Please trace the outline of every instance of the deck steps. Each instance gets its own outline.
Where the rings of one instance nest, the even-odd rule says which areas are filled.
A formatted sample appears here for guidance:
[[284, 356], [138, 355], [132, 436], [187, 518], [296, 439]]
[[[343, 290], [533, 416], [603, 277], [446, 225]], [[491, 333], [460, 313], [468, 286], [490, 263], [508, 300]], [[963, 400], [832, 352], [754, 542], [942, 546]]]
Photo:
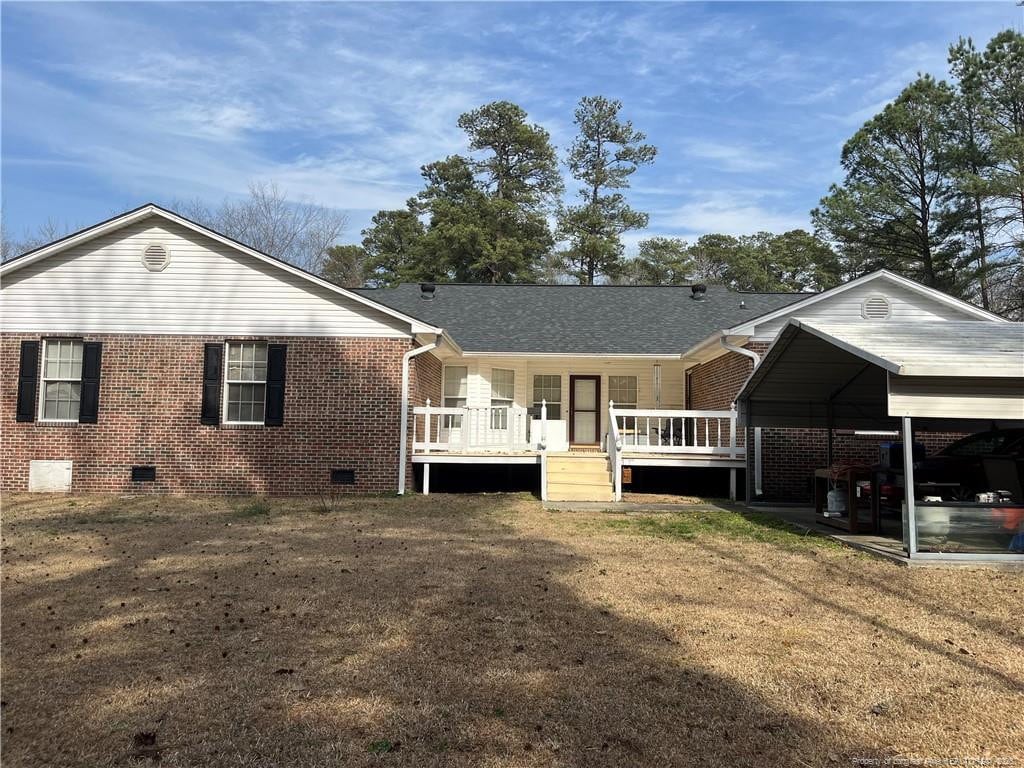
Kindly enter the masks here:
[[553, 501], [612, 501], [614, 496], [609, 462], [606, 455], [581, 453], [573, 454], [549, 454], [547, 458], [547, 499]]

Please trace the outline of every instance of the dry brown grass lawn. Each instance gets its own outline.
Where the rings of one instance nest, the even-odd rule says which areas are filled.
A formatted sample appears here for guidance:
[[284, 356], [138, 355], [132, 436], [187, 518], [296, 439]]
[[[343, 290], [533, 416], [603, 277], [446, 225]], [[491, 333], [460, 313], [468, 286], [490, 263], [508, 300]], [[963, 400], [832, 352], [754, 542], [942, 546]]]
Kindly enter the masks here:
[[682, 513], [641, 518], [599, 513], [546, 513], [530, 498], [511, 496], [347, 500], [326, 513], [311, 501], [13, 496], [3, 500], [2, 742], [4, 766], [150, 765], [157, 756], [162, 766], [802, 766], [849, 765], [857, 757], [1024, 757], [1024, 593], [1020, 573], [980, 570], [907, 570], [755, 523], [728, 512]]

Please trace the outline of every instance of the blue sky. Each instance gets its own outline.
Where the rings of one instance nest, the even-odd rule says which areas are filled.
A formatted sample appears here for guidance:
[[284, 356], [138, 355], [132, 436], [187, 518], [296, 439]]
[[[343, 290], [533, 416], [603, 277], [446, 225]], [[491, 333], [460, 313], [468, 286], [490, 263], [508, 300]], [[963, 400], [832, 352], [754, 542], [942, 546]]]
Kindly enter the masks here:
[[601, 94], [622, 99], [625, 113], [660, 150], [656, 164], [635, 174], [631, 202], [651, 214], [648, 232], [631, 234], [628, 244], [653, 233], [691, 237], [713, 231], [733, 233], [808, 227], [808, 212], [839, 174], [841, 143], [921, 70], [945, 77], [947, 45], [963, 34], [983, 44], [999, 29], [1021, 25], [1021, 11], [1009, 0], [999, 3], [651, 4], [87, 3], [2, 3], [2, 185], [4, 221], [15, 236], [50, 218], [70, 226], [86, 225], [144, 202], [199, 198], [215, 201], [244, 193], [249, 180], [275, 181], [292, 197], [305, 197], [350, 213], [347, 241], [355, 241], [375, 210], [401, 206], [420, 186], [419, 167], [465, 147], [455, 119], [464, 111], [497, 98], [517, 102], [550, 131], [562, 155], [573, 135], [572, 110], [581, 95]]

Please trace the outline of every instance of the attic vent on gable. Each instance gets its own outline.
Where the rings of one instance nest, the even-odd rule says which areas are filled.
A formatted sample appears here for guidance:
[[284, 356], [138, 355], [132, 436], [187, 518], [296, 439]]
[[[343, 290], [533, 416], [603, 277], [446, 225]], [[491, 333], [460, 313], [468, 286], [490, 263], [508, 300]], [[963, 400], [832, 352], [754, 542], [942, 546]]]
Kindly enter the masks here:
[[889, 318], [891, 311], [891, 306], [889, 301], [885, 296], [876, 295], [867, 297], [862, 304], [862, 318], [870, 320], [881, 320]]
[[142, 263], [149, 271], [156, 272], [162, 271], [168, 266], [170, 259], [170, 255], [166, 247], [160, 244], [150, 244], [142, 251]]

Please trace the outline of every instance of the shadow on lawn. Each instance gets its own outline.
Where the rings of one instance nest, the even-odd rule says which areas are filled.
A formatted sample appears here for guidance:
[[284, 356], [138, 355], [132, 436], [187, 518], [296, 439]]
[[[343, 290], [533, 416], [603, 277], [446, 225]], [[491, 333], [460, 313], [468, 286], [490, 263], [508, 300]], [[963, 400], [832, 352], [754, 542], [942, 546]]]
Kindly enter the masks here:
[[[755, 693], [686, 660], [686, 644], [654, 623], [627, 619], [581, 598], [572, 582], [600, 567], [557, 541], [522, 536], [501, 521], [517, 502], [496, 497], [486, 514], [475, 514], [468, 502], [448, 499], [449, 514], [420, 502], [352, 502], [325, 516], [309, 513], [239, 518], [229, 504], [188, 501], [189, 511], [178, 516], [163, 512], [145, 524], [83, 523], [83, 510], [48, 519], [7, 509], [3, 617], [4, 765], [124, 765], [135, 732], [156, 730], [164, 766], [543, 765], [574, 766], [674, 765], [745, 766], [820, 764], [830, 754], [842, 762], [879, 753], [844, 736], [840, 725], [807, 720], [770, 706]], [[94, 514], [117, 517], [99, 504]], [[66, 559], [77, 571], [61, 575]]]

